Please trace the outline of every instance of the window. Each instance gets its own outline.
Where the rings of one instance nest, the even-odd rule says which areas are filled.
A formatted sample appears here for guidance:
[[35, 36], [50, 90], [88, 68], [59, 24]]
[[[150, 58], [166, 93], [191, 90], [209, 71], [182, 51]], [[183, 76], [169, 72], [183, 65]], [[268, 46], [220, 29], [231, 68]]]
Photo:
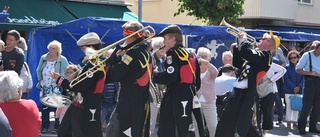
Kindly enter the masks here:
[[313, 0], [298, 0], [298, 3], [303, 4], [312, 5], [313, 4]]

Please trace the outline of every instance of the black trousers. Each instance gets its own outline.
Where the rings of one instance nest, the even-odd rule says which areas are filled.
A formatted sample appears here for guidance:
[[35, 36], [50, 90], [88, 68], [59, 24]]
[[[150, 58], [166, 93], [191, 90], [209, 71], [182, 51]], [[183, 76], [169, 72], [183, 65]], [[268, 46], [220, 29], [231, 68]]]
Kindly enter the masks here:
[[84, 97], [84, 101], [82, 104], [83, 108], [80, 108], [73, 105], [70, 106], [65, 114], [58, 131], [58, 136], [61, 137], [73, 137], [69, 135], [74, 135], [74, 137], [102, 137], [101, 118], [101, 94], [89, 94], [85, 95], [81, 95]]
[[269, 93], [268, 95], [262, 98], [260, 98], [260, 118], [262, 114], [262, 129], [267, 130], [269, 130], [273, 128], [273, 114], [274, 110], [273, 112], [274, 100], [274, 93]]
[[75, 105], [72, 104], [67, 110], [63, 118], [58, 130], [58, 137], [73, 137], [71, 136], [78, 137], [85, 137], [83, 127], [83, 117], [82, 112], [83, 114], [83, 109], [75, 106]]
[[196, 108], [192, 110], [192, 114], [193, 113], [196, 120], [199, 134], [199, 137], [204, 137], [204, 125], [203, 121], [204, 123], [203, 119], [204, 120], [202, 116], [203, 116], [203, 115], [200, 108]]
[[[315, 129], [316, 127], [317, 121], [319, 117], [320, 113], [320, 77], [306, 76], [304, 76], [304, 87], [303, 102], [303, 106], [300, 114], [298, 120], [298, 130], [305, 129], [307, 122], [307, 118], [310, 113], [310, 119], [309, 128], [311, 129]], [[311, 114], [310, 112], [311, 110]]]
[[224, 108], [226, 104], [223, 100], [225, 96], [217, 96], [216, 103], [217, 111], [217, 115], [218, 119], [220, 119], [222, 114], [223, 108]]
[[[221, 119], [218, 122], [215, 137], [234, 137], [236, 130], [236, 125], [239, 119], [238, 120], [239, 117], [238, 116], [242, 105], [243, 105], [245, 97], [247, 93], [247, 90], [245, 89], [236, 89], [235, 87], [234, 95], [230, 97], [222, 113]], [[247, 135], [247, 137], [260, 137], [260, 135], [256, 132], [257, 128], [256, 128], [251, 125]]]
[[[49, 114], [50, 116], [50, 112], [52, 109], [55, 115], [56, 113], [56, 108], [49, 107], [44, 105], [43, 103], [42, 105], [42, 111], [41, 109], [42, 117], [42, 129], [44, 128], [49, 129], [50, 125]], [[57, 129], [59, 128], [59, 119], [57, 118], [55, 118], [55, 121], [54, 128]]]
[[[166, 92], [164, 97], [161, 103], [160, 110], [160, 116], [158, 133], [158, 137], [187, 137], [188, 135], [188, 131], [192, 118], [191, 119], [192, 108], [192, 104], [193, 96], [190, 90], [189, 86], [180, 86], [186, 90], [176, 89], [178, 90], [172, 89], [171, 89]], [[183, 103], [186, 103], [185, 106], [183, 106]]]

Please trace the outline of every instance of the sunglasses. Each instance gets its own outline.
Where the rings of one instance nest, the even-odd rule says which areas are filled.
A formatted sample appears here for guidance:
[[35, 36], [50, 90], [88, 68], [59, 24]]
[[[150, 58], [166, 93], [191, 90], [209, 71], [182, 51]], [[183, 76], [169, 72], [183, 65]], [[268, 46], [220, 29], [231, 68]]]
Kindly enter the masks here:
[[265, 40], [269, 42], [271, 41], [267, 38], [263, 38], [262, 40]]
[[291, 57], [288, 59], [292, 60], [293, 59], [297, 59], [299, 57]]
[[163, 46], [158, 49], [161, 50], [165, 48], [165, 46]]

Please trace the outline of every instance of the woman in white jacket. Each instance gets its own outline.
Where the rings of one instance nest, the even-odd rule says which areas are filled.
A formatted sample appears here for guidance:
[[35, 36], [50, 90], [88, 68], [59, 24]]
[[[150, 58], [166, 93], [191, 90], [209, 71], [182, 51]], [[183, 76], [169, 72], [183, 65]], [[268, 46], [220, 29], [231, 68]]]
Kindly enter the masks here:
[[33, 87], [33, 83], [32, 78], [28, 64], [25, 61], [21, 70], [20, 77], [23, 81], [22, 92], [22, 97], [20, 98], [24, 99], [28, 99], [28, 94], [29, 94], [32, 87]]

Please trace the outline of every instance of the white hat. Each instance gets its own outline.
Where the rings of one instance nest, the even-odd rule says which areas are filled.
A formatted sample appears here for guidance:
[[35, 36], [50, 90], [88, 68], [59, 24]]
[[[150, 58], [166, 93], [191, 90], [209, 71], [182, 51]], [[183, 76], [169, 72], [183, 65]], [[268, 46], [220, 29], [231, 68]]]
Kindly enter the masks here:
[[92, 32], [91, 32], [89, 33], [88, 33], [84, 35], [77, 41], [77, 45], [82, 46], [86, 45], [90, 45], [101, 44], [102, 43], [99, 37], [96, 33]]

